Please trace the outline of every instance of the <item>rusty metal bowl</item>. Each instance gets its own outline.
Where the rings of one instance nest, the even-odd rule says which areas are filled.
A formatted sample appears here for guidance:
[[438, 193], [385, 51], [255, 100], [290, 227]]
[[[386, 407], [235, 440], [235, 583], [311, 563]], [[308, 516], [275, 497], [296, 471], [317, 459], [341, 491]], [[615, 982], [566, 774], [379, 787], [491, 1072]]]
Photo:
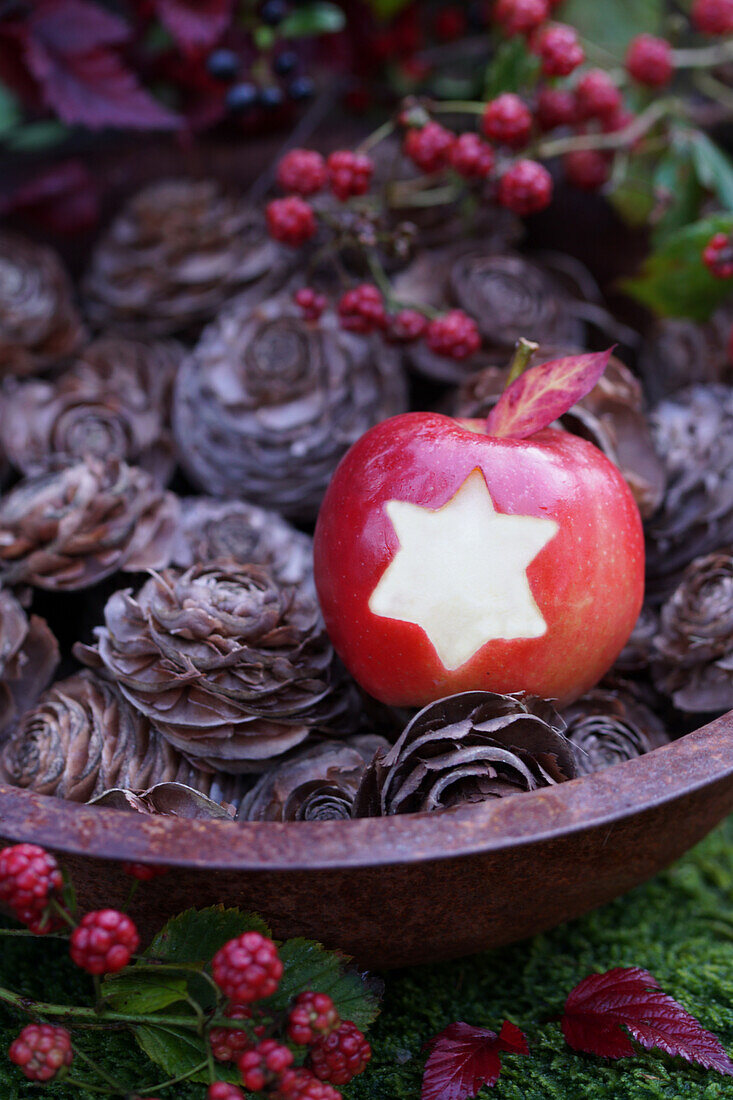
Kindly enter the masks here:
[[171, 872], [140, 889], [132, 911], [143, 932], [152, 933], [167, 918], [186, 907], [223, 903], [262, 913], [278, 937], [305, 935], [350, 952], [365, 966], [385, 968], [455, 957], [518, 940], [588, 911], [653, 876], [697, 842], [733, 808], [733, 715], [733, 711], [708, 725], [642, 757], [567, 783], [528, 794], [442, 812], [343, 822], [245, 823], [154, 817], [71, 803], [0, 785], [0, 833], [8, 842], [32, 841], [63, 854], [85, 909], [124, 903], [130, 881], [120, 872], [120, 860], [169, 865]]

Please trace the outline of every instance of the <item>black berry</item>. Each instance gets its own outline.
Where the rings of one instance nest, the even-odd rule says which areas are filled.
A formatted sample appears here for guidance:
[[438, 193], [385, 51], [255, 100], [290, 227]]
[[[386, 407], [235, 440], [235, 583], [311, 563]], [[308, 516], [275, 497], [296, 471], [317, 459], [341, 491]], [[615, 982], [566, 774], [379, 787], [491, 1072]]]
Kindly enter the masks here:
[[262, 6], [260, 12], [260, 18], [262, 22], [270, 26], [276, 26], [281, 23], [287, 14], [288, 6], [285, 0], [267, 0]]
[[226, 107], [233, 113], [242, 113], [251, 109], [258, 101], [258, 90], [256, 86], [249, 82], [243, 82], [232, 86], [228, 91], [226, 98]]
[[283, 77], [291, 75], [296, 68], [298, 63], [298, 58], [296, 53], [292, 51], [286, 50], [278, 54], [273, 61], [273, 70], [279, 76]]
[[313, 97], [315, 90], [315, 86], [313, 80], [307, 76], [299, 76], [292, 80], [288, 86], [287, 93], [289, 98], [295, 102], [299, 102], [307, 100]]
[[271, 85], [261, 89], [258, 98], [259, 105], [265, 109], [269, 110], [273, 110], [281, 106], [284, 101], [284, 94], [281, 88], [276, 85]]
[[215, 79], [225, 82], [233, 81], [238, 73], [240, 61], [238, 55], [232, 50], [222, 48], [213, 51], [207, 59], [206, 66], [208, 73]]

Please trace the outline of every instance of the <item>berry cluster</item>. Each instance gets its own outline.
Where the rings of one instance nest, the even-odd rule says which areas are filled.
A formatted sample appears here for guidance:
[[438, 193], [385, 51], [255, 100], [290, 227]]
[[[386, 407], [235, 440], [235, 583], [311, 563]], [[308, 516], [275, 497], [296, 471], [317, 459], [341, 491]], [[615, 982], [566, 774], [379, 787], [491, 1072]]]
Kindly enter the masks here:
[[728, 279], [733, 278], [733, 241], [728, 234], [721, 232], [715, 234], [706, 245], [702, 254], [703, 262], [713, 276], [719, 279]]
[[63, 883], [62, 874], [54, 857], [42, 848], [33, 844], [23, 843], [0, 850], [0, 901], [10, 908], [14, 915], [35, 933], [49, 932], [58, 927], [58, 920], [48, 911], [51, 903], [59, 898]]

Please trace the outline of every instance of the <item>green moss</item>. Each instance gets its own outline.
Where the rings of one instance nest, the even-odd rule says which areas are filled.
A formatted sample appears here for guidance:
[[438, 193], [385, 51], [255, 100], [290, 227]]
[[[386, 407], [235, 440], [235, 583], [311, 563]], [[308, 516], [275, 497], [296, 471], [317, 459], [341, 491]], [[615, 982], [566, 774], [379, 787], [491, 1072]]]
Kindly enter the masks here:
[[[371, 1035], [376, 1054], [369, 1071], [344, 1092], [345, 1100], [419, 1100], [423, 1042], [456, 1018], [497, 1028], [506, 1016], [525, 1030], [530, 1040], [531, 1057], [505, 1056], [503, 1073], [495, 1089], [483, 1093], [499, 1100], [715, 1100], [733, 1097], [733, 1081], [655, 1054], [613, 1064], [571, 1052], [564, 1044], [557, 1024], [546, 1021], [559, 1012], [570, 988], [589, 972], [620, 965], [640, 965], [650, 970], [671, 994], [720, 1037], [729, 1050], [733, 1048], [733, 818], [665, 874], [587, 917], [515, 946], [457, 962], [411, 969], [389, 975], [383, 1013]], [[66, 961], [62, 945], [51, 968], [48, 963], [49, 944], [6, 939], [0, 961], [0, 982], [34, 995], [61, 999], [71, 988], [81, 999], [89, 992], [86, 982]], [[87, 1033], [83, 1047], [116, 1076], [138, 1089], [154, 1085], [161, 1077], [154, 1068], [147, 1068], [127, 1035]], [[0, 1099], [23, 1100], [45, 1094], [54, 1100], [78, 1100], [80, 1092], [60, 1086], [37, 1092], [7, 1063], [0, 1063]], [[204, 1087], [181, 1085], [163, 1093], [160, 1100], [204, 1100]], [[18, 1019], [0, 1012], [0, 1043], [5, 1049], [18, 1029]]]

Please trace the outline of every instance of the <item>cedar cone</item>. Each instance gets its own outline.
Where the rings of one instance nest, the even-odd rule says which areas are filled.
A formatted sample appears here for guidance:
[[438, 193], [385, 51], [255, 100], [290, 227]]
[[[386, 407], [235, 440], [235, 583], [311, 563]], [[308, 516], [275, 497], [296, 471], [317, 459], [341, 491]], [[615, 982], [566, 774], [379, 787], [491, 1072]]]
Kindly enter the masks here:
[[162, 815], [204, 820], [219, 819], [232, 820], [233, 810], [215, 799], [223, 795], [214, 776], [209, 776], [212, 786], [210, 797], [193, 788], [178, 782], [164, 782], [158, 783], [146, 790], [135, 791], [122, 788], [112, 788], [89, 800], [90, 804], [151, 815]]
[[71, 282], [59, 258], [53, 250], [10, 233], [0, 232], [0, 375], [28, 375], [42, 370], [70, 356], [84, 340], [84, 331], [74, 303]]
[[659, 631], [655, 639], [655, 659], [652, 664], [653, 678], [657, 689], [670, 696], [680, 710], [693, 713], [722, 712], [733, 708], [733, 551], [728, 548], [697, 559], [688, 566], [677, 589], [662, 608]]
[[0, 734], [7, 730], [15, 719], [33, 705], [51, 680], [60, 658], [58, 643], [44, 619], [32, 615], [30, 620], [14, 595], [6, 589], [0, 589]]
[[656, 321], [646, 338], [640, 356], [639, 366], [649, 398], [656, 402], [693, 383], [733, 382], [733, 367], [729, 355], [728, 344], [733, 318], [731, 307], [727, 305], [717, 310], [709, 321], [701, 324], [684, 318], [669, 318]]
[[551, 703], [534, 697], [478, 691], [458, 694], [433, 702], [421, 710], [409, 723], [388, 754], [378, 753], [365, 773], [354, 806], [354, 816], [376, 816], [434, 810], [516, 794], [572, 779], [577, 773], [574, 748], [564, 735], [564, 722]]
[[349, 682], [344, 680], [315, 603], [303, 590], [280, 586], [264, 568], [226, 561], [194, 566], [186, 571], [169, 569], [151, 577], [133, 598], [129, 590], [115, 593], [105, 607], [105, 627], [96, 629], [96, 647], [75, 646], [75, 654], [84, 662], [103, 671], [120, 686], [123, 693], [174, 746], [207, 766], [235, 773], [263, 771], [269, 761], [304, 741], [312, 729], [348, 728], [352, 721], [353, 694]]
[[667, 491], [661, 506], [646, 524], [647, 580], [647, 599], [656, 605], [668, 598], [680, 582], [685, 569], [693, 559], [713, 552], [733, 542], [733, 387], [715, 384], [692, 386], [659, 403], [651, 413], [650, 420], [654, 442], [666, 469]]
[[291, 252], [268, 237], [263, 214], [240, 198], [226, 193], [216, 180], [161, 180], [141, 190], [127, 202], [97, 246], [83, 284], [88, 319], [96, 329], [110, 328], [126, 336], [147, 339], [188, 331], [213, 318], [224, 302], [243, 289], [254, 285], [261, 294], [271, 294], [282, 286], [294, 261]]
[[625, 674], [643, 672], [649, 667], [654, 651], [654, 639], [659, 629], [659, 617], [657, 611], [650, 605], [645, 603], [641, 611], [633, 630], [622, 651], [613, 666], [614, 672]]
[[580, 774], [588, 774], [620, 762], [637, 757], [668, 742], [669, 738], [661, 721], [639, 696], [632, 685], [621, 681], [599, 686], [578, 699], [562, 712], [567, 724], [567, 735], [578, 749], [577, 761]]
[[90, 587], [120, 569], [133, 572], [164, 566], [169, 561], [169, 549], [177, 521], [178, 499], [160, 488], [149, 473], [112, 458], [106, 461], [92, 457], [21, 482], [0, 501], [0, 580], [7, 585], [25, 584], [56, 591], [71, 591]]
[[144, 344], [108, 336], [90, 344], [77, 364], [52, 382], [33, 381], [17, 385], [9, 394], [3, 416], [3, 436], [10, 459], [27, 476], [45, 471], [55, 458], [71, 460], [93, 455], [101, 459], [113, 456], [150, 471], [162, 485], [171, 478], [175, 464], [172, 436], [169, 430], [172, 383], [184, 349], [173, 343]]
[[127, 703], [114, 686], [87, 672], [82, 672], [55, 684], [44, 694], [36, 706], [25, 714], [14, 730], [2, 753], [2, 770], [8, 782], [16, 786], [78, 802], [85, 802], [111, 788], [145, 789], [155, 783], [173, 781], [184, 783], [208, 794], [217, 777], [193, 766], [155, 732], [146, 718]]
[[366, 767], [372, 760], [377, 750], [386, 750], [390, 745], [384, 738], [375, 735], [354, 736], [345, 741], [330, 741], [308, 746], [277, 764], [262, 776], [242, 800], [237, 816], [240, 820], [261, 821], [315, 820], [347, 819], [351, 817], [354, 800]]
[[180, 459], [194, 481], [213, 496], [241, 497], [298, 519], [313, 519], [335, 467], [346, 450], [372, 425], [407, 408], [406, 387], [395, 352], [374, 339], [343, 331], [332, 312], [315, 323], [305, 321], [290, 298], [274, 298], [252, 308], [245, 302], [235, 302], [205, 331], [195, 351], [178, 374], [174, 406], [174, 427]]

